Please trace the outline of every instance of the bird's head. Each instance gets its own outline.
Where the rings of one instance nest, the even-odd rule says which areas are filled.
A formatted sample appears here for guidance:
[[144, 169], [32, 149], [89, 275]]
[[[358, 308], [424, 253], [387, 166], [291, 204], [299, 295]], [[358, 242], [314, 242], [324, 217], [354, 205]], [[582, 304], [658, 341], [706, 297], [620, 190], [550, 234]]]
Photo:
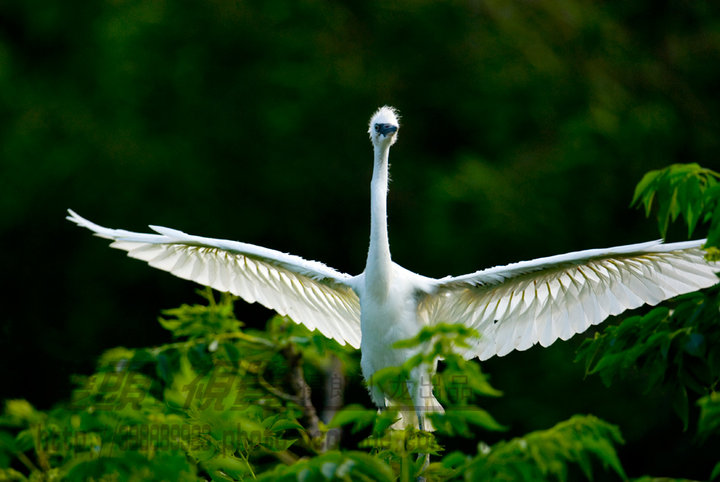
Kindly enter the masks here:
[[371, 117], [369, 128], [369, 135], [374, 146], [379, 147], [388, 147], [396, 142], [397, 136], [397, 132], [399, 128], [398, 114], [394, 108], [389, 106], [383, 106]]

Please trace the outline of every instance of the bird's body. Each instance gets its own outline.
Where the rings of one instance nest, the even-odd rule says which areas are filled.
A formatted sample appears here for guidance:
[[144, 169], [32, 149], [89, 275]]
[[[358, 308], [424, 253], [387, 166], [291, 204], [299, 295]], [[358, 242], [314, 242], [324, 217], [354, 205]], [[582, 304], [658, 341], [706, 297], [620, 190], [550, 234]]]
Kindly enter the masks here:
[[[427, 323], [422, 317], [418, 308], [419, 301], [433, 290], [430, 281], [396, 264], [391, 261], [385, 282], [379, 282], [367, 270], [357, 278], [358, 286], [355, 288], [360, 300], [361, 314], [361, 333], [373, 334], [361, 338], [361, 369], [366, 380], [371, 381], [374, 374], [384, 368], [401, 366], [405, 362], [420, 351], [420, 347], [410, 348], [391, 348], [395, 342], [415, 337]], [[422, 366], [414, 369], [407, 387], [415, 407], [439, 410], [440, 406], [429, 389], [431, 376], [435, 368]], [[370, 395], [377, 406], [383, 408], [393, 401], [392, 394], [384, 394], [380, 386], [370, 383]]]
[[[391, 261], [387, 227], [388, 155], [400, 127], [394, 108], [381, 107], [372, 117], [369, 131], [374, 150], [374, 167], [371, 185], [371, 216], [370, 243], [365, 271], [357, 276], [350, 276], [313, 261], [250, 244], [189, 235], [177, 230], [153, 226], [154, 235], [104, 228], [70, 212], [68, 219], [114, 241], [111, 246], [128, 251], [129, 256], [147, 261], [150, 265], [253, 302], [257, 301], [340, 342], [362, 350], [361, 368], [367, 381], [381, 368], [400, 365], [423, 348], [393, 348], [395, 342], [415, 336], [424, 326], [442, 322], [461, 323], [480, 332], [481, 338], [463, 355], [483, 359], [529, 348], [537, 343], [546, 347], [559, 338], [564, 340], [611, 316], [646, 303], [654, 304], [676, 295], [715, 285], [720, 265], [704, 260], [703, 240], [666, 244], [657, 241], [613, 248], [581, 251], [477, 271], [467, 275], [437, 279], [417, 275]], [[425, 412], [443, 410], [431, 393], [430, 379], [435, 366], [419, 366], [410, 375], [408, 390], [422, 426]], [[370, 395], [380, 409], [394, 402], [394, 396], [371, 384]]]

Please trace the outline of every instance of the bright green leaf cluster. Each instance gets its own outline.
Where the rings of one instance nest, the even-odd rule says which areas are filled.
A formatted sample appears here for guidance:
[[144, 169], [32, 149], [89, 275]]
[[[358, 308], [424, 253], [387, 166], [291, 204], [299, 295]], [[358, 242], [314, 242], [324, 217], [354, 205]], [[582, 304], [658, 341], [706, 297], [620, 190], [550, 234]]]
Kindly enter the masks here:
[[611, 468], [621, 479], [626, 477], [614, 446], [624, 442], [618, 428], [592, 416], [575, 416], [563, 422], [547, 430], [530, 433], [524, 436], [490, 446], [480, 443], [476, 457], [466, 457], [456, 453], [448, 456], [440, 463], [430, 469], [443, 468], [451, 468], [466, 480], [497, 480], [516, 481], [567, 480], [570, 466], [577, 466], [588, 479], [593, 479], [594, 461], [599, 463], [605, 468]]
[[656, 205], [658, 210], [657, 215], [658, 225], [661, 236], [665, 237], [670, 222], [676, 220], [680, 216], [684, 217], [688, 230], [688, 238], [692, 235], [698, 223], [711, 221], [711, 234], [708, 239], [708, 246], [720, 247], [720, 174], [709, 169], [703, 168], [696, 164], [675, 164], [666, 168], [648, 172], [635, 188], [632, 204], [644, 207], [646, 216], [650, 215], [652, 207]]
[[211, 288], [206, 288], [197, 292], [208, 301], [208, 305], [183, 305], [178, 308], [164, 310], [163, 314], [169, 318], [158, 318], [159, 323], [166, 329], [172, 332], [174, 338], [182, 338], [186, 337], [191, 339], [212, 333], [216, 334], [237, 332], [243, 324], [235, 318], [231, 303], [232, 295], [222, 292], [220, 303], [216, 302]]

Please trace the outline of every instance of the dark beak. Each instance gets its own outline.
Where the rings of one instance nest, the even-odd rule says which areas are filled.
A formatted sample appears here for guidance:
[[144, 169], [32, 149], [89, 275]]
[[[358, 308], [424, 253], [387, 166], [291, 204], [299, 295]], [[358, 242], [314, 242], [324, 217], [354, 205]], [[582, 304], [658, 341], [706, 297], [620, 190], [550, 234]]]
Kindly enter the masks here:
[[390, 124], [379, 124], [379, 127], [378, 132], [384, 136], [386, 137], [391, 133], [395, 133], [398, 129], [398, 127], [394, 125]]

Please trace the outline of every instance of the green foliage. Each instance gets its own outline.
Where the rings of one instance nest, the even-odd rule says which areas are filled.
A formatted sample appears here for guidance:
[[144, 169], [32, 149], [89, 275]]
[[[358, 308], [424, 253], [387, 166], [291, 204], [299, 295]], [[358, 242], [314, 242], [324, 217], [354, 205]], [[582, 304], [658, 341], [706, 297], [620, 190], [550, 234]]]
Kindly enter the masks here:
[[708, 246], [720, 248], [720, 174], [709, 169], [703, 168], [696, 164], [675, 164], [663, 169], [649, 171], [636, 186], [632, 204], [644, 207], [646, 216], [650, 216], [652, 208], [656, 205], [658, 226], [662, 237], [666, 235], [670, 221], [675, 222], [680, 217], [684, 218], [688, 231], [688, 238], [692, 235], [699, 221], [711, 222]]
[[590, 339], [586, 339], [578, 350], [577, 361], [584, 362], [587, 374], [599, 374], [608, 387], [616, 377], [632, 376], [645, 384], [646, 390], [663, 389], [672, 395], [675, 410], [687, 429], [689, 417], [689, 398], [693, 393], [696, 398], [718, 388], [720, 381], [720, 330], [717, 325], [719, 303], [718, 288], [703, 293], [691, 293], [677, 298], [672, 307], [658, 307], [641, 316], [631, 316], [618, 325], [610, 325]]
[[[598, 373], [607, 385], [616, 377], [636, 373], [641, 374], [648, 390], [662, 388], [672, 394], [676, 411], [687, 429], [689, 421], [689, 411], [694, 399], [702, 408], [698, 431], [705, 435], [718, 429], [712, 421], [715, 394], [720, 384], [720, 324], [717, 319], [720, 306], [720, 290], [716, 287], [704, 291], [688, 294], [675, 299], [670, 308], [658, 307], [641, 316], [629, 317], [617, 326], [609, 325], [592, 339], [585, 340], [579, 350], [577, 359], [585, 363], [587, 373]], [[672, 166], [646, 174], [636, 188], [633, 202], [644, 206], [648, 217], [654, 204], [658, 205], [657, 218], [662, 235], [666, 232], [669, 223], [681, 216], [687, 224], [689, 233], [693, 232], [698, 220], [709, 221], [708, 245], [716, 245], [720, 237], [720, 215], [716, 215], [720, 204], [720, 174], [693, 164]]]
[[355, 481], [359, 480], [364, 481], [390, 482], [396, 479], [394, 474], [390, 467], [379, 459], [363, 452], [351, 451], [342, 452], [332, 451], [307, 460], [302, 460], [288, 466], [278, 466], [273, 470], [261, 475], [257, 480], [264, 481], [271, 481], [292, 482], [304, 480], [311, 481]]
[[[91, 376], [77, 379], [78, 386], [69, 402], [47, 412], [37, 412], [25, 401], [8, 401], [2, 423], [9, 431], [1, 432], [3, 468], [12, 457], [24, 464], [30, 475], [85, 480], [113, 475], [123, 480], [197, 480], [202, 473], [214, 480], [241, 480], [267, 468], [270, 460], [296, 459], [288, 450], [296, 443], [308, 451], [316, 442], [299, 421], [303, 394], [292, 393], [288, 367], [274, 360], [285, 347], [268, 336], [252, 335], [239, 331], [240, 323], [233, 317], [231, 297], [224, 296], [218, 303], [207, 292], [208, 305], [185, 306], [164, 313], [175, 318], [160, 322], [182, 341], [149, 349], [118, 348], [107, 351], [99, 360], [97, 372]], [[307, 331], [286, 320], [273, 319], [272, 326], [286, 325], [288, 332], [308, 337]]]
[[[352, 403], [339, 410], [327, 426], [320, 421], [306, 378], [336, 375], [327, 361], [328, 355], [338, 360], [346, 377], [357, 373], [357, 359], [349, 349], [278, 316], [269, 321], [266, 330], [242, 330], [232, 311], [232, 297], [224, 296], [218, 301], [205, 290], [206, 303], [165, 311], [160, 323], [174, 334], [175, 342], [149, 349], [113, 348], [100, 356], [95, 374], [76, 378], [77, 385], [70, 400], [48, 411], [37, 411], [25, 400], [7, 400], [0, 424], [0, 474], [4, 479], [123, 480], [348, 480], [411, 481], [420, 476], [439, 481], [524, 474], [538, 478], [566, 480], [572, 464], [590, 478], [592, 458], [623, 474], [613, 445], [622, 441], [616, 429], [592, 417], [576, 417], [549, 430], [489, 446], [481, 443], [480, 450], [442, 456], [444, 443], [457, 435], [474, 439], [480, 433], [505, 429], [475, 403], [478, 396], [500, 397], [476, 362], [469, 362], [452, 351], [466, 346], [475, 333], [462, 327], [444, 324], [422, 330], [417, 337], [399, 343], [405, 347], [426, 347], [403, 367], [381, 374], [388, 383], [391, 375], [403, 377], [413, 367], [443, 359], [444, 368], [434, 381], [445, 404], [446, 412], [432, 417], [438, 432], [393, 429], [398, 413], [391, 409], [381, 412]], [[429, 456], [438, 459], [428, 465]]]
[[709, 436], [713, 433], [720, 433], [720, 392], [715, 391], [699, 399], [697, 402], [700, 408], [700, 413], [698, 423], [698, 433], [703, 437]]
[[466, 480], [526, 481], [549, 480], [567, 480], [570, 464], [577, 465], [588, 480], [593, 478], [593, 460], [601, 463], [603, 467], [609, 467], [619, 476], [625, 480], [625, 474], [613, 444], [624, 443], [618, 428], [592, 416], [574, 416], [569, 420], [562, 422], [547, 430], [530, 433], [522, 437], [499, 443], [491, 447], [480, 443], [477, 455], [460, 468]]
[[[431, 480], [566, 480], [571, 466], [578, 466], [586, 477], [592, 478], [593, 471], [591, 461], [595, 459], [624, 478], [624, 473], [614, 446], [622, 441], [619, 429], [592, 416], [575, 417], [548, 430], [531, 433], [523, 437], [489, 446], [481, 442], [475, 455], [453, 452], [423, 469], [424, 459], [413, 457], [427, 453], [438, 455], [443, 447], [437, 443], [444, 438], [459, 436], [476, 439], [478, 430], [498, 431], [506, 429], [494, 420], [490, 414], [476, 405], [476, 396], [501, 396], [499, 392], [491, 386], [477, 363], [468, 361], [454, 351], [468, 347], [468, 339], [478, 335], [474, 331], [458, 325], [441, 324], [433, 327], [424, 327], [416, 337], [397, 343], [398, 347], [413, 348], [426, 343], [422, 353], [412, 358], [402, 367], [382, 371], [379, 383], [388, 382], [395, 377], [405, 378], [414, 367], [442, 358], [445, 365], [444, 370], [435, 378], [436, 394], [444, 394], [445, 414], [432, 414], [435, 434], [419, 432], [410, 428], [403, 431], [391, 430], [391, 425], [397, 418], [392, 409], [380, 413], [357, 406], [349, 406], [337, 414], [330, 427], [351, 426], [353, 433], [369, 428], [369, 435], [360, 446], [373, 447], [374, 452], [406, 480], [422, 475]], [[464, 382], [458, 384], [459, 375]]]
[[164, 310], [163, 314], [171, 318], [158, 318], [160, 325], [172, 332], [174, 338], [187, 338], [192, 339], [204, 336], [208, 334], [235, 333], [244, 325], [235, 318], [232, 304], [228, 302], [231, 298], [231, 294], [225, 293], [221, 294], [221, 301], [216, 304], [211, 288], [205, 288], [198, 293], [209, 302], [207, 306], [193, 305], [195, 306], [183, 305], [179, 308]]
[[[578, 351], [577, 360], [584, 362], [587, 374], [599, 374], [607, 386], [619, 377], [630, 377], [643, 380], [646, 390], [659, 390], [672, 396], [673, 406], [687, 431], [691, 418], [691, 411], [698, 406], [697, 429], [698, 443], [705, 443], [710, 438], [720, 436], [720, 399], [717, 392], [720, 386], [720, 289], [716, 287], [678, 297], [667, 305], [655, 308], [643, 315], [629, 317], [617, 325], [609, 325], [582, 344]], [[716, 260], [720, 241], [720, 174], [694, 164], [676, 165], [647, 173], [636, 187], [633, 203], [644, 206], [646, 215], [650, 217], [653, 205], [658, 207], [656, 215], [660, 232], [664, 237], [670, 222], [682, 217], [687, 225], [690, 236], [700, 221], [709, 223], [709, 231], [706, 245], [709, 249], [708, 259]], [[720, 462], [712, 469], [711, 480], [720, 476]]]

